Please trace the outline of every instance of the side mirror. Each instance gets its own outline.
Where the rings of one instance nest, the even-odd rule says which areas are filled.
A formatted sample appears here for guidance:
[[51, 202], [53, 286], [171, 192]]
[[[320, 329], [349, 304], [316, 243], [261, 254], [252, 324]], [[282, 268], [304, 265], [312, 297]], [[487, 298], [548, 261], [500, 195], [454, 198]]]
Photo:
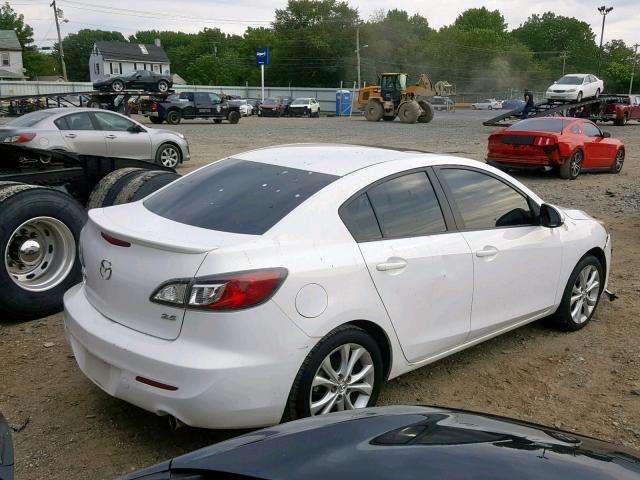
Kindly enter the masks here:
[[557, 209], [552, 206], [547, 204], [543, 204], [540, 208], [539, 219], [540, 225], [549, 228], [555, 228], [560, 227], [564, 223], [562, 217], [560, 213]]
[[604, 138], [610, 138], [611, 136], [610, 132], [604, 131], [603, 131], [601, 136]]
[[141, 126], [135, 125], [131, 125], [127, 130], [128, 132], [133, 133], [140, 133], [144, 131]]

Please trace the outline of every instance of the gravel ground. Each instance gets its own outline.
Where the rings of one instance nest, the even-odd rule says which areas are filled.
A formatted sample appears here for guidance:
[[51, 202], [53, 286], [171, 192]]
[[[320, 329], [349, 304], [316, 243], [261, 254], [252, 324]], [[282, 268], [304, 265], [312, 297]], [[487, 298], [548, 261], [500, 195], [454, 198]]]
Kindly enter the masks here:
[[[518, 178], [551, 203], [583, 209], [604, 221], [614, 237], [614, 259], [610, 286], [621, 298], [614, 302], [603, 301], [589, 327], [571, 334], [552, 331], [539, 322], [517, 330], [389, 382], [383, 387], [380, 404], [437, 404], [501, 414], [586, 433], [640, 449], [640, 263], [637, 250], [640, 245], [640, 124], [635, 123], [622, 127], [603, 127], [627, 144], [627, 159], [621, 175], [584, 174], [574, 181], [564, 181], [551, 174], [517, 174]], [[189, 427], [170, 432], [166, 420], [105, 395], [81, 374], [64, 339], [61, 314], [24, 324], [0, 324], [0, 349], [3, 359], [0, 380], [0, 409], [15, 429], [17, 479], [57, 479], [110, 478], [234, 435], [239, 432], [198, 430]], [[237, 125], [186, 122], [174, 128], [188, 136], [193, 159], [180, 169], [181, 173], [233, 153], [269, 145], [300, 142], [334, 142], [410, 148], [483, 160], [487, 135], [495, 129], [480, 125], [490, 112], [438, 113], [432, 124], [368, 123], [361, 118], [279, 119], [245, 118]]]

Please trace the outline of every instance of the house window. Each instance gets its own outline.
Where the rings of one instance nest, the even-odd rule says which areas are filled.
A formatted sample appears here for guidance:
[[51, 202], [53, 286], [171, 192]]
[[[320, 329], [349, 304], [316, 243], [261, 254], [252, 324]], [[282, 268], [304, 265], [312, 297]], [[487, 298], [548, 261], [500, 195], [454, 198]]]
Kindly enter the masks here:
[[138, 70], [137, 63], [134, 63], [134, 71]]
[[2, 66], [10, 66], [10, 57], [9, 53], [2, 53], [1, 56], [1, 60]]
[[97, 75], [101, 74], [100, 73], [100, 66], [99, 62], [96, 62], [94, 66], [94, 73]]
[[153, 67], [153, 72], [158, 73], [160, 73], [160, 65], [154, 64]]
[[120, 64], [118, 63], [111, 63], [111, 73], [114, 74], [118, 75], [121, 74]]

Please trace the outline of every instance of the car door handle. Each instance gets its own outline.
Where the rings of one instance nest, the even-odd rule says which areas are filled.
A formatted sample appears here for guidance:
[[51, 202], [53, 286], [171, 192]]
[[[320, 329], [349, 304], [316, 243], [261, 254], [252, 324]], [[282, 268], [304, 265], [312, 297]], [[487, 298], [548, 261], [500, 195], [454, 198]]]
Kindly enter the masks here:
[[72, 133], [68, 133], [70, 134], [65, 134], [66, 139], [67, 138], [71, 138], [72, 139], [77, 137], [77, 135]]
[[384, 262], [376, 265], [376, 269], [379, 271], [387, 271], [403, 269], [407, 266], [407, 261], [403, 260], [394, 260], [396, 261]]
[[111, 139], [116, 139], [117, 137], [116, 135], [112, 134], [108, 135], [107, 134], [106, 138]]
[[477, 250], [475, 253], [477, 257], [492, 257], [497, 255], [499, 251], [498, 249], [492, 246], [486, 246], [481, 250]]

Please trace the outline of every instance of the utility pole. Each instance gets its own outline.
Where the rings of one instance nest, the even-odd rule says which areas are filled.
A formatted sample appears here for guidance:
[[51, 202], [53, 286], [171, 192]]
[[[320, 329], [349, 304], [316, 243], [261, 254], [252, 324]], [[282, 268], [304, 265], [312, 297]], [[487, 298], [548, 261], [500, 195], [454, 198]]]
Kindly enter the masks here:
[[66, 67], [64, 59], [64, 52], [62, 42], [60, 29], [59, 18], [62, 18], [62, 10], [59, 10], [56, 5], [56, 0], [53, 0], [50, 6], [54, 11], [55, 24], [56, 24], [58, 40], [59, 44], [60, 55], [62, 70], [64, 80], [67, 81], [67, 74]]
[[638, 57], [638, 53], [637, 51], [640, 44], [635, 43], [634, 47], [635, 51], [634, 52], [634, 62], [632, 72], [629, 89], [629, 93], [631, 96], [632, 92], [635, 70], [637, 63]]
[[600, 43], [600, 49], [598, 65], [598, 74], [600, 74], [600, 70], [602, 57], [603, 37], [604, 30], [606, 17], [613, 9], [613, 7], [607, 7], [603, 5], [597, 9], [603, 18], [602, 25]]
[[356, 48], [355, 52], [357, 57], [357, 86], [359, 90], [361, 83], [361, 63], [360, 50], [363, 48], [367, 48], [369, 44], [361, 46], [360, 47], [359, 25], [356, 29]]
[[568, 57], [568, 53], [565, 49], [560, 56], [560, 59], [561, 57], [563, 61], [562, 70], [562, 74], [564, 77], [565, 73], [565, 70], [566, 60]]

